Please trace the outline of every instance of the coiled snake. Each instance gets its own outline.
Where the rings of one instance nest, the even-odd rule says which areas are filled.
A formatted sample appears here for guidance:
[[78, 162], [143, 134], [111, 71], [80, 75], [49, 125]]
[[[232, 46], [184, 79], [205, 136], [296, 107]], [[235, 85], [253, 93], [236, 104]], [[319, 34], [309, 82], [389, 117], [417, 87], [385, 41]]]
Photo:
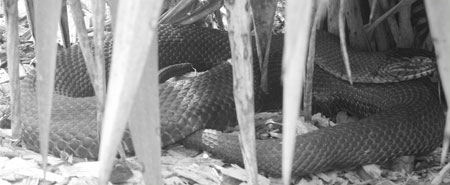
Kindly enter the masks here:
[[[431, 90], [429, 79], [419, 78], [432, 72], [435, 67], [425, 53], [412, 50], [394, 50], [387, 52], [370, 53], [350, 51], [354, 81], [359, 82], [352, 86], [347, 82], [338, 78], [346, 78], [341, 62], [341, 56], [337, 38], [324, 32], [319, 32], [317, 39], [316, 69], [314, 74], [313, 109], [330, 116], [343, 109], [364, 118], [356, 123], [350, 123], [318, 130], [297, 137], [293, 174], [297, 176], [332, 169], [340, 169], [362, 164], [375, 163], [404, 155], [417, 155], [429, 153], [441, 143], [444, 115], [435, 92]], [[222, 129], [237, 124], [232, 93], [232, 72], [231, 63], [221, 62], [231, 58], [228, 37], [226, 32], [211, 29], [188, 26], [178, 26], [166, 25], [159, 28], [159, 50], [160, 68], [173, 64], [189, 62], [198, 70], [211, 69], [194, 78], [160, 84], [161, 134], [163, 146], [188, 138], [185, 143], [190, 146], [194, 146], [211, 151], [227, 161], [243, 165], [237, 135], [208, 130], [200, 131], [205, 128]], [[77, 45], [58, 53], [55, 91], [52, 115], [50, 152], [57, 156], [62, 151], [84, 158], [97, 158], [98, 144], [96, 140], [96, 115], [95, 100], [81, 52]], [[22, 84], [22, 105], [23, 140], [27, 147], [37, 151], [39, 147], [35, 84], [35, 75], [30, 75]], [[281, 141], [276, 139], [257, 141], [257, 157], [259, 169], [273, 176], [279, 176], [281, 172]], [[283, 36], [274, 36], [271, 47], [269, 80], [272, 93], [280, 92], [281, 59], [283, 48]], [[111, 57], [112, 38], [108, 36], [105, 50], [108, 65]], [[260, 90], [255, 87], [257, 108], [264, 103]], [[125, 134], [124, 141], [132, 152], [130, 135]]]

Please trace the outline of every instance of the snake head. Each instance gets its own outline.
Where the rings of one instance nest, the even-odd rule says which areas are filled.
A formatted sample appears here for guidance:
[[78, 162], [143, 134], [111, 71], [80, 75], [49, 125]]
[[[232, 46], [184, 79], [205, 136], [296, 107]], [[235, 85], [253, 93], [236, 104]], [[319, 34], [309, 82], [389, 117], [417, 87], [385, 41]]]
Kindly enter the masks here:
[[390, 76], [395, 78], [399, 81], [403, 81], [408, 80], [419, 78], [433, 74], [436, 70], [436, 61], [434, 56], [427, 51], [411, 49], [396, 49], [388, 53], [388, 62], [384, 65], [380, 66], [379, 73], [379, 75], [386, 76]]

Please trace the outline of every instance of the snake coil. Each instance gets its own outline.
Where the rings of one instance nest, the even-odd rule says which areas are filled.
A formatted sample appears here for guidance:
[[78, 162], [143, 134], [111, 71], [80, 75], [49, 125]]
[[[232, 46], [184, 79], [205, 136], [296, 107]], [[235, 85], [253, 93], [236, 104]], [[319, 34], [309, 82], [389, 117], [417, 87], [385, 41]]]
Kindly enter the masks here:
[[[293, 173], [296, 176], [332, 169], [340, 169], [365, 164], [380, 162], [404, 155], [417, 155], [429, 153], [439, 145], [443, 136], [442, 132], [444, 121], [443, 108], [439, 106], [438, 96], [430, 88], [430, 82], [426, 79], [418, 77], [429, 74], [435, 66], [431, 64], [432, 59], [422, 53], [412, 53], [405, 49], [374, 53], [350, 51], [356, 85], [352, 86], [342, 79], [345, 75], [344, 68], [340, 67], [340, 50], [337, 38], [321, 31], [317, 38], [316, 70], [314, 74], [313, 101], [313, 110], [331, 116], [344, 109], [364, 119], [357, 122], [321, 129], [297, 137]], [[159, 84], [162, 146], [186, 139], [186, 144], [210, 151], [229, 162], [243, 164], [237, 135], [202, 129], [206, 128], [221, 129], [237, 124], [232, 89], [232, 67], [230, 63], [220, 62], [231, 58], [227, 32], [198, 27], [166, 25], [159, 28], [159, 50], [160, 68], [179, 63], [192, 63], [193, 67], [199, 70], [211, 69], [194, 78]], [[52, 114], [50, 152], [57, 156], [63, 151], [79, 157], [96, 159], [98, 152], [95, 99], [81, 52], [77, 45], [58, 53], [55, 91]], [[31, 75], [25, 81], [22, 86], [23, 139], [27, 147], [33, 150], [39, 150], [35, 80], [35, 76]], [[281, 140], [257, 140], [257, 160], [261, 171], [273, 176], [279, 176], [281, 172]], [[274, 36], [271, 47], [269, 80], [273, 92], [279, 91], [283, 45], [283, 36]], [[106, 40], [105, 52], [108, 65], [111, 57], [112, 39], [110, 35]], [[264, 103], [261, 92], [255, 87], [256, 96], [255, 101], [257, 107]], [[414, 66], [421, 70], [398, 71], [399, 66]], [[125, 134], [124, 140], [131, 152], [133, 148], [129, 134]], [[400, 79], [404, 75], [408, 79]]]

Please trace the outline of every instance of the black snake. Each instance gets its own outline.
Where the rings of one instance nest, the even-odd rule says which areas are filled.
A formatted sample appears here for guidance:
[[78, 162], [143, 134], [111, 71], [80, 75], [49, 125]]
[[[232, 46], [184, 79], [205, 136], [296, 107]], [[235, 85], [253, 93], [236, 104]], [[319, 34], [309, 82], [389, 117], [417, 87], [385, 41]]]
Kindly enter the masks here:
[[[313, 109], [332, 116], [339, 110], [346, 110], [364, 119], [354, 123], [345, 124], [318, 130], [297, 137], [293, 174], [297, 176], [332, 169], [338, 169], [383, 161], [404, 155], [417, 155], [429, 153], [440, 144], [443, 133], [444, 115], [435, 92], [431, 90], [429, 80], [418, 77], [431, 73], [435, 66], [424, 52], [414, 53], [407, 49], [373, 53], [349, 51], [356, 82], [364, 82], [351, 86], [345, 81], [338, 78], [346, 78], [341, 63], [341, 56], [337, 38], [324, 32], [319, 32], [317, 39], [317, 66], [314, 74]], [[193, 78], [159, 84], [162, 146], [185, 139], [187, 145], [202, 148], [212, 152], [227, 161], [242, 164], [240, 149], [236, 135], [201, 129], [210, 128], [222, 130], [237, 124], [232, 91], [232, 68], [230, 63], [224, 61], [231, 57], [227, 32], [217, 30], [188, 26], [161, 26], [159, 30], [159, 52], [160, 68], [179, 63], [192, 63], [197, 70], [211, 69]], [[96, 139], [96, 115], [95, 100], [81, 52], [77, 45], [58, 53], [55, 91], [52, 115], [50, 152], [57, 156], [63, 151], [79, 157], [96, 159], [99, 147]], [[23, 140], [27, 147], [37, 151], [39, 147], [35, 84], [35, 75], [30, 75], [22, 84], [22, 105]], [[281, 172], [281, 140], [257, 140], [257, 156], [259, 169], [273, 176], [279, 176]], [[281, 62], [283, 47], [283, 37], [275, 35], [272, 41], [269, 68], [269, 79], [273, 94], [279, 93], [280, 87]], [[108, 36], [106, 42], [105, 50], [108, 66], [111, 58], [112, 37]], [[255, 87], [257, 109], [264, 103], [262, 92]], [[129, 134], [125, 134], [124, 141], [129, 150], [133, 150]]]

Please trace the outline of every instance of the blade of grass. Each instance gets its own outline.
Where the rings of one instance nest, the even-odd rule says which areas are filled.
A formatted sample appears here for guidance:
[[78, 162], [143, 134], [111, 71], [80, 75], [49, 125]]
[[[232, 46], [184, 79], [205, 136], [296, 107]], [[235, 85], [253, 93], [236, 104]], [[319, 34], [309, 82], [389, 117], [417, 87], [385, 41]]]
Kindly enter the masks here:
[[261, 85], [260, 83], [261, 88], [264, 92], [268, 93], [268, 73], [267, 75], [268, 67], [268, 62], [271, 41], [272, 35], [272, 29], [274, 20], [274, 16], [276, 11], [277, 5], [277, 0], [250, 0], [253, 12], [253, 16], [252, 16], [255, 27], [256, 37], [256, 44], [261, 73]]
[[186, 16], [182, 19], [181, 19], [179, 23], [182, 24], [192, 24], [203, 18], [212, 13], [220, 9], [223, 5], [223, 0], [208, 0], [207, 3], [194, 10], [190, 15], [191, 16]]
[[347, 50], [346, 38], [345, 29], [346, 25], [345, 24], [345, 17], [344, 19], [345, 13], [346, 1], [344, 0], [340, 0], [339, 13], [339, 32], [341, 48], [342, 55], [349, 81], [350, 84], [353, 84], [352, 78], [352, 74], [351, 72], [349, 58]]
[[67, 7], [67, 0], [62, 0], [62, 8], [60, 22], [59, 24], [61, 33], [62, 41], [64, 48], [66, 48], [70, 47], [70, 40], [69, 25]]
[[203, 18], [217, 10], [223, 6], [223, 0], [211, 0], [207, 1], [203, 4], [199, 5], [199, 1], [195, 0], [182, 0], [171, 9], [162, 15], [159, 21], [159, 24], [191, 24]]
[[172, 8], [167, 11], [162, 15], [160, 16], [158, 24], [167, 24], [172, 23], [179, 22], [178, 20], [189, 15], [194, 7], [198, 4], [198, 1], [196, 0], [181, 0]]

